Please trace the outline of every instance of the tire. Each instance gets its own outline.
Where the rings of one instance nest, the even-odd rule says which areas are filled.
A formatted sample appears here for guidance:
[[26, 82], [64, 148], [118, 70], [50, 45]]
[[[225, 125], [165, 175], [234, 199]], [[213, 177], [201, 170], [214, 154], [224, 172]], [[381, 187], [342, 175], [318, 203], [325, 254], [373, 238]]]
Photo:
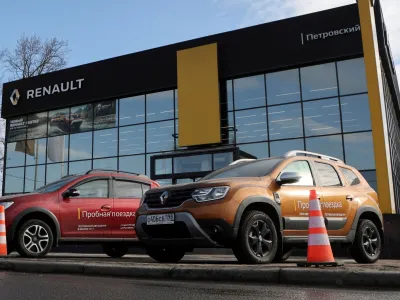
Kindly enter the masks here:
[[163, 263], [176, 263], [180, 261], [185, 255], [187, 250], [175, 247], [149, 247], [145, 249], [147, 253], [150, 257], [158, 262]]
[[240, 226], [236, 242], [232, 250], [239, 262], [245, 264], [267, 264], [272, 262], [277, 254], [278, 246], [278, 237], [275, 225], [271, 218], [266, 214], [260, 211], [250, 211], [245, 216]]
[[381, 236], [379, 231], [375, 224], [372, 221], [363, 219], [364, 220], [360, 220], [356, 233], [355, 239], [350, 249], [350, 253], [353, 258], [357, 263], [368, 264], [373, 264], [378, 260], [381, 253], [382, 245]]
[[16, 249], [19, 254], [23, 257], [33, 258], [37, 258], [46, 256], [48, 252], [52, 249], [53, 243], [53, 233], [51, 229], [48, 224], [43, 221], [36, 219], [31, 219], [24, 222], [17, 232], [16, 237]]
[[115, 258], [120, 258], [127, 254], [129, 250], [128, 246], [124, 245], [105, 244], [104, 243], [103, 248], [104, 253], [110, 257]]
[[293, 250], [294, 249], [283, 246], [283, 250], [280, 254], [278, 251], [274, 259], [273, 258], [273, 262], [277, 263], [286, 261], [290, 256], [292, 253]]

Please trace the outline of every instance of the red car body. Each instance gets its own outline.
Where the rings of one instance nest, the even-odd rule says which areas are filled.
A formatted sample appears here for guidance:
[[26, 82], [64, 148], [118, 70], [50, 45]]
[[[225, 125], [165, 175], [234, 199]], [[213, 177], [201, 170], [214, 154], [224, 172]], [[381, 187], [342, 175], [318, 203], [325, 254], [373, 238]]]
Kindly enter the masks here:
[[[1, 197], [0, 204], [6, 207], [5, 211], [8, 251], [17, 250], [22, 256], [33, 257], [44, 256], [53, 247], [63, 243], [77, 244], [84, 243], [91, 243], [102, 244], [110, 256], [121, 256], [121, 248], [126, 254], [128, 245], [137, 242], [135, 227], [136, 213], [140, 203], [141, 197], [148, 189], [159, 187], [158, 183], [144, 176], [117, 172], [93, 170], [83, 175], [74, 175], [68, 176], [28, 194], [13, 195]], [[50, 249], [44, 249], [46, 253], [29, 253], [29, 239], [34, 242], [33, 232], [40, 226], [44, 231], [36, 235], [40, 241], [40, 235], [45, 236], [46, 227], [42, 222], [46, 223], [51, 230], [52, 240], [47, 232], [49, 241], [51, 241]], [[118, 255], [110, 255], [107, 251], [111, 253], [118, 248]], [[44, 247], [44, 241], [36, 249]], [[36, 252], [35, 247], [31, 245], [32, 252]], [[33, 220], [39, 220], [35, 224]], [[31, 230], [27, 231], [30, 225]]]

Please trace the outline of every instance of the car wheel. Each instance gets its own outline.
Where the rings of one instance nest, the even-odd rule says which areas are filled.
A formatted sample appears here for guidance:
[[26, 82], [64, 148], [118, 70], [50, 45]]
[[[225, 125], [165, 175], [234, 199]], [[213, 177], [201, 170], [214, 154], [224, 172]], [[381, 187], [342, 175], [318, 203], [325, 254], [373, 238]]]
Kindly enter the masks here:
[[104, 243], [103, 248], [104, 253], [113, 258], [120, 258], [127, 254], [129, 250], [128, 246], [124, 245], [119, 245], [105, 244]]
[[356, 233], [355, 239], [350, 249], [350, 253], [353, 258], [356, 262], [366, 264], [370, 264], [374, 263], [378, 260], [381, 253], [381, 236], [376, 226], [372, 221], [368, 220], [361, 220], [358, 226]]
[[53, 241], [53, 234], [51, 229], [48, 224], [40, 220], [32, 219], [24, 222], [17, 232], [16, 248], [18, 253], [23, 257], [27, 257], [34, 258], [43, 257], [52, 249]]
[[278, 247], [278, 237], [275, 225], [274, 223], [268, 215], [260, 211], [249, 211], [244, 218], [239, 229], [237, 240], [233, 248], [233, 252], [240, 263], [249, 264], [264, 264], [272, 262], [276, 255]]
[[146, 250], [147, 254], [153, 259], [159, 262], [164, 263], [176, 263], [180, 261], [185, 255], [187, 250], [176, 247], [147, 247]]
[[274, 259], [272, 261], [277, 263], [286, 261], [290, 256], [292, 253], [293, 249], [288, 247], [283, 246], [283, 251], [281, 252], [278, 251]]

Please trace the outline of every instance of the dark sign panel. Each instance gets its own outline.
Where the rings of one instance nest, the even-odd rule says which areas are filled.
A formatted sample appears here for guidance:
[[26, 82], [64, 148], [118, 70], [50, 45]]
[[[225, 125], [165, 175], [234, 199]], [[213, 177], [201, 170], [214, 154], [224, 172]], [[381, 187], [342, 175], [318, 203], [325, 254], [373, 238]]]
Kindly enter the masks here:
[[31, 115], [28, 116], [28, 120], [27, 121], [28, 125], [28, 129], [27, 138], [30, 139], [34, 139], [39, 138], [46, 137], [47, 133], [47, 116], [48, 116], [47, 112], [43, 113], [39, 113]]
[[103, 101], [105, 102], [96, 103], [94, 106], [94, 129], [100, 129], [111, 128], [117, 126], [116, 107], [117, 102], [115, 101]]
[[27, 120], [26, 116], [17, 118], [10, 119], [7, 123], [7, 132], [8, 130], [7, 141], [9, 142], [13, 142], [22, 140], [26, 139]]
[[48, 123], [48, 134], [49, 136], [62, 135], [68, 134], [71, 120], [70, 119], [69, 109], [67, 108], [65, 109], [57, 110], [49, 112]]

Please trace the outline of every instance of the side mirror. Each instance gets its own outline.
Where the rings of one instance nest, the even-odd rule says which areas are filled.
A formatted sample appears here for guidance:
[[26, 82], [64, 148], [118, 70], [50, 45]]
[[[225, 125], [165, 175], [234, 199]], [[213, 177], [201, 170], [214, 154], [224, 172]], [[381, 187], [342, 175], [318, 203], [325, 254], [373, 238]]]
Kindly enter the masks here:
[[69, 189], [62, 194], [63, 198], [76, 197], [80, 196], [80, 194], [79, 190], [75, 189], [76, 188], [73, 188]]
[[297, 172], [285, 172], [281, 174], [279, 178], [276, 179], [276, 183], [279, 185], [288, 184], [292, 184], [298, 182], [301, 178], [302, 176]]

